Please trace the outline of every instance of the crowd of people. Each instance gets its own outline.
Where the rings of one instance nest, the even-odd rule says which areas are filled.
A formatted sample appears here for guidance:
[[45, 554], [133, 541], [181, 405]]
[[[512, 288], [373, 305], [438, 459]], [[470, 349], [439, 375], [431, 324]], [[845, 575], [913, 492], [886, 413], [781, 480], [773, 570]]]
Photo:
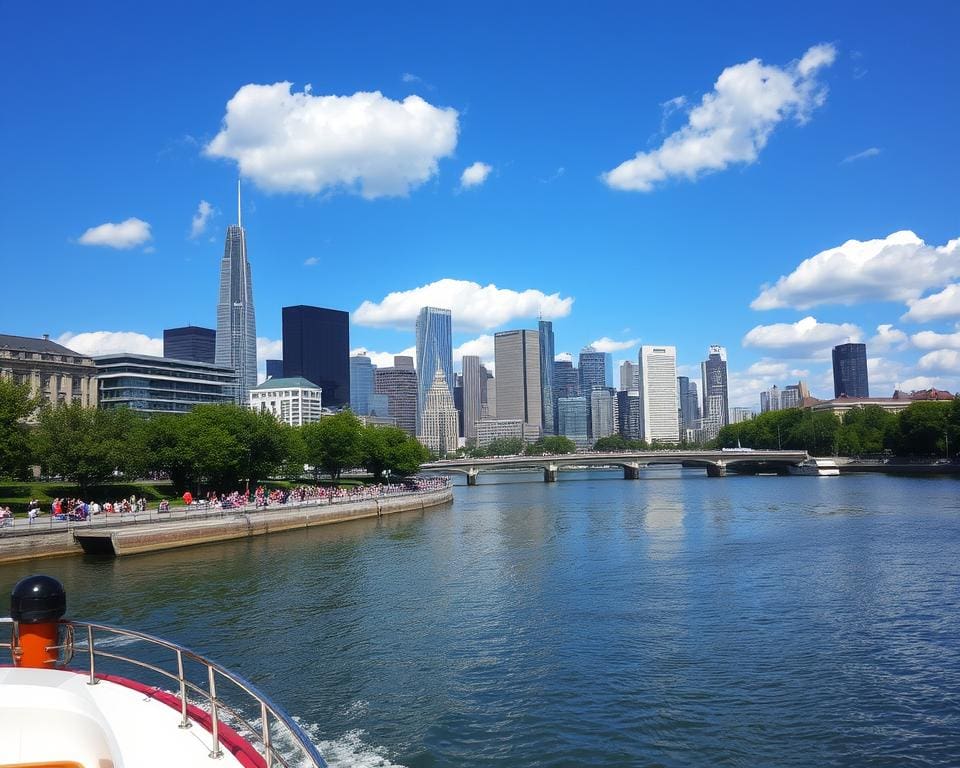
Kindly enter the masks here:
[[[422, 492], [446, 488], [450, 483], [449, 476], [417, 477], [402, 483], [385, 483], [347, 487], [323, 486], [300, 486], [290, 489], [257, 487], [252, 496], [248, 490], [221, 494], [210, 492], [204, 498], [196, 499], [188, 492], [183, 495], [183, 502], [188, 508], [207, 509], [229, 509], [246, 507], [252, 503], [257, 509], [294, 503], [338, 503], [412, 492]], [[76, 498], [55, 498], [50, 505], [51, 519], [58, 521], [87, 521], [99, 515], [127, 515], [149, 511], [147, 499], [132, 494], [129, 498], [106, 502], [88, 501]], [[27, 508], [27, 522], [32, 525], [42, 513], [40, 502], [33, 498]], [[13, 514], [9, 507], [0, 507], [0, 527], [5, 527], [13, 522]], [[171, 511], [169, 500], [161, 500], [156, 510], [162, 513]]]

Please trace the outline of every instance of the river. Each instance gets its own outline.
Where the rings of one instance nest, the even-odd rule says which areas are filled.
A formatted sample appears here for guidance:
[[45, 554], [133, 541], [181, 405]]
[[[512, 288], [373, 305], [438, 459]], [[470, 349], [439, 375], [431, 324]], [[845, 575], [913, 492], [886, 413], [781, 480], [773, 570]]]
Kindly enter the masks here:
[[457, 487], [455, 503], [432, 510], [110, 561], [68, 557], [0, 567], [3, 594], [26, 572], [45, 572], [62, 579], [68, 590], [69, 615], [151, 632], [185, 644], [252, 679], [305, 724], [333, 766], [858, 766], [960, 766], [960, 480], [881, 476], [707, 478], [700, 470], [658, 469], [633, 482], [609, 472], [560, 473], [560, 483], [544, 484], [539, 473], [481, 474], [478, 487]]

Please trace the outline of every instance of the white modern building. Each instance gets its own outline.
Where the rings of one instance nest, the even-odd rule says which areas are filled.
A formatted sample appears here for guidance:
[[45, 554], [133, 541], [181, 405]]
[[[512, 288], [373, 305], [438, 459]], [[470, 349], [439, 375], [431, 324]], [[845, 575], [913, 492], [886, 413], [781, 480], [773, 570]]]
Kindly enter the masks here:
[[301, 377], [289, 378], [269, 379], [251, 389], [249, 393], [249, 407], [255, 411], [272, 413], [277, 419], [291, 426], [296, 426], [319, 421], [322, 414], [321, 398], [322, 392], [320, 387]]
[[639, 359], [638, 381], [640, 394], [640, 404], [641, 438], [649, 443], [658, 442], [679, 442], [678, 407], [676, 365], [676, 348], [672, 346], [643, 345], [640, 350]]
[[615, 400], [613, 394], [607, 388], [594, 387], [591, 393], [590, 399], [592, 432], [591, 436], [594, 441], [614, 434], [616, 430]]

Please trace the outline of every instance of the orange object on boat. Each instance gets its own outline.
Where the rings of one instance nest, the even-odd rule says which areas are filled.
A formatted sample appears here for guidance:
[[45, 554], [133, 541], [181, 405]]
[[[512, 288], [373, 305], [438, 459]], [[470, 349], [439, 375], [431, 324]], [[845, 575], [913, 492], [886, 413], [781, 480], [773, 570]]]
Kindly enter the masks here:
[[40, 668], [53, 668], [59, 657], [58, 641], [59, 629], [59, 623], [40, 623], [36, 624], [19, 624], [18, 649], [14, 651], [14, 665], [19, 667]]

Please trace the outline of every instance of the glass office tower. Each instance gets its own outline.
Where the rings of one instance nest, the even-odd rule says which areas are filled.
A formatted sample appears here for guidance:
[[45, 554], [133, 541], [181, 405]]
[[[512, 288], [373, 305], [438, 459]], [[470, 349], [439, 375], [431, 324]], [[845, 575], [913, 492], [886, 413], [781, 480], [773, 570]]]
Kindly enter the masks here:
[[335, 408], [346, 406], [350, 399], [349, 344], [349, 313], [337, 310], [303, 305], [282, 308], [282, 349], [284, 378], [302, 377], [322, 388], [324, 406]]
[[450, 309], [423, 307], [420, 311], [416, 323], [416, 370], [418, 378], [418, 407], [417, 414], [419, 435], [420, 416], [425, 406], [427, 394], [434, 381], [434, 375], [438, 369], [442, 372], [452, 400], [454, 387], [452, 351], [452, 318]]

